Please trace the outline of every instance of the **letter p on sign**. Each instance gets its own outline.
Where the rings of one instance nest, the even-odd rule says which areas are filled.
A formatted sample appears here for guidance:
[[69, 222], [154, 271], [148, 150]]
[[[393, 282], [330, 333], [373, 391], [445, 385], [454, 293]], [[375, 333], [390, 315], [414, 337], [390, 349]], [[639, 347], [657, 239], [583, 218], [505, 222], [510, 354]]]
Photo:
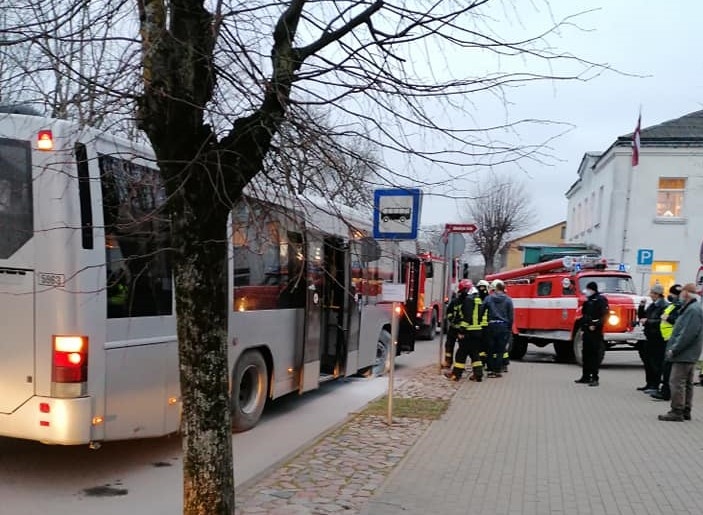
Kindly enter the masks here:
[[654, 254], [653, 249], [638, 249], [637, 254], [637, 265], [652, 265], [653, 261]]

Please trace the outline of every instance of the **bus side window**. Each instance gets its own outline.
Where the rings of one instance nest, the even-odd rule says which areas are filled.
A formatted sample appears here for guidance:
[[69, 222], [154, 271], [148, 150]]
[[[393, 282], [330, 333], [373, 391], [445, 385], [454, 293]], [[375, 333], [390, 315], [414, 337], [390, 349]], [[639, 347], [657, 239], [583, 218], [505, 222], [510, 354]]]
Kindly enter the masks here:
[[98, 154], [98, 160], [101, 176], [102, 199], [105, 229], [107, 292], [107, 314], [109, 318], [115, 318], [171, 315], [173, 311], [173, 293], [171, 260], [167, 249], [170, 248], [170, 220], [161, 210], [166, 200], [158, 171], [127, 160], [108, 155]]

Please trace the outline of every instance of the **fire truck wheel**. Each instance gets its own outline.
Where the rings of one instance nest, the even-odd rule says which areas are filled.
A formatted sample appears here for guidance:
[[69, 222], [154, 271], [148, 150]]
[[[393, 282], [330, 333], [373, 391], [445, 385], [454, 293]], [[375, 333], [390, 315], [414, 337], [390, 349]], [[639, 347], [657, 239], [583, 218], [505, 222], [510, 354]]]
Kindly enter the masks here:
[[528, 344], [527, 339], [521, 336], [517, 335], [512, 335], [512, 342], [510, 348], [510, 358], [515, 360], [519, 360], [523, 358], [527, 352]]
[[232, 392], [230, 399], [231, 406], [233, 431], [238, 432], [247, 431], [256, 425], [260, 418], [266, 402], [268, 391], [268, 373], [266, 364], [260, 352], [256, 351], [247, 351], [240, 357], [233, 371]]
[[426, 340], [433, 340], [435, 335], [438, 323], [438, 318], [436, 310], [432, 311], [431, 323], [425, 328], [423, 330], [418, 336], [419, 339]]
[[574, 361], [574, 346], [568, 341], [559, 341], [553, 343], [557, 361], [564, 363], [568, 363]]
[[[573, 346], [574, 356], [576, 361], [578, 365], [583, 365], [583, 358], [582, 354], [583, 348], [583, 332], [580, 328], [574, 335]], [[599, 354], [599, 365], [603, 361], [605, 353], [605, 346], [606, 345], [602, 344]]]

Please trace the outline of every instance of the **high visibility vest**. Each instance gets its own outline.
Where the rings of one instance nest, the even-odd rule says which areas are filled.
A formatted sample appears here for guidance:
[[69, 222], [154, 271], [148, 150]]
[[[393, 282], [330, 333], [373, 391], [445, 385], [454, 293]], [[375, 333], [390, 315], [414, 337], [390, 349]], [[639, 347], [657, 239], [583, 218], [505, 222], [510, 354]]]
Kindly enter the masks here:
[[[668, 321], [662, 319], [660, 323], [660, 328], [661, 334], [664, 340], [667, 341], [669, 340], [673, 331], [673, 324]], [[676, 309], [676, 304], [670, 302], [663, 311], [663, 315], [668, 315]]]
[[476, 296], [472, 296], [473, 302], [473, 307], [471, 316], [471, 320], [464, 320], [463, 315], [463, 302], [459, 305], [460, 315], [460, 319], [459, 328], [466, 331], [474, 331], [482, 329], [481, 321], [479, 319], [479, 310], [481, 305], [481, 301], [480, 297]]
[[[488, 309], [485, 309], [483, 313], [483, 317], [480, 321], [480, 325], [483, 329], [484, 328], [488, 326]], [[479, 297], [478, 301], [479, 305], [482, 304], [482, 301]]]

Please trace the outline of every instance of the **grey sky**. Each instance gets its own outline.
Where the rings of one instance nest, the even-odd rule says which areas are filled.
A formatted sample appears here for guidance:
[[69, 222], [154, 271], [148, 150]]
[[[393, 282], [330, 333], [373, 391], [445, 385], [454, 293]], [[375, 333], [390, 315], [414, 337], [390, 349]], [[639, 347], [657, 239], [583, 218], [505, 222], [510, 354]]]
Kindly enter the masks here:
[[[703, 108], [703, 29], [699, 21], [703, 18], [703, 4], [698, 0], [679, 0], [668, 2], [649, 0], [601, 0], [587, 1], [551, 2], [554, 17], [596, 9], [577, 18], [578, 25], [590, 31], [570, 31], [561, 38], [550, 41], [560, 49], [594, 62], [605, 63], [622, 72], [642, 76], [637, 78], [608, 71], [588, 82], [569, 82], [532, 84], [510, 94], [512, 105], [508, 107], [510, 118], [539, 118], [564, 122], [575, 126], [568, 133], [551, 142], [552, 166], [542, 166], [536, 163], [524, 163], [527, 174], [514, 166], [504, 166], [500, 170], [524, 177], [533, 196], [539, 220], [535, 221], [534, 230], [566, 219], [566, 201], [564, 193], [576, 178], [577, 168], [584, 151], [604, 151], [618, 136], [634, 131], [640, 105], [642, 110], [642, 126], [650, 126]], [[424, 198], [422, 222], [428, 224], [463, 221], [455, 201], [429, 195]], [[520, 135], [520, 140], [527, 144], [538, 142], [559, 130], [545, 127], [542, 135], [538, 127]], [[543, 26], [548, 13], [542, 10], [520, 17], [525, 29]], [[481, 120], [505, 119], [505, 107], [481, 105]], [[471, 185], [463, 180], [455, 183], [458, 195], [470, 195]]]

